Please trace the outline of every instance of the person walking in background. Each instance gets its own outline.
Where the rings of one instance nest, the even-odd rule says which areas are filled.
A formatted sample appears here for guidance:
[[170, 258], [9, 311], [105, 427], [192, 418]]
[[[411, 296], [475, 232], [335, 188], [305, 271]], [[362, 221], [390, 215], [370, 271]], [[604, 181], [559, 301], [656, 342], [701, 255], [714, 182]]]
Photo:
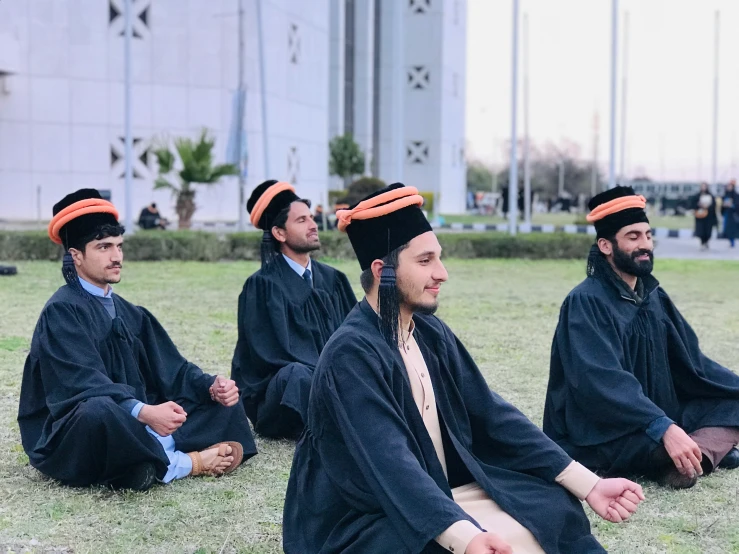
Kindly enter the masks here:
[[701, 249], [708, 250], [713, 228], [718, 226], [718, 221], [716, 207], [716, 200], [714, 196], [710, 191], [707, 183], [703, 182], [700, 187], [700, 192], [693, 198], [692, 207], [694, 209], [695, 223], [695, 236], [699, 238], [701, 242]]
[[732, 179], [727, 186], [722, 199], [721, 211], [723, 219], [723, 237], [729, 240], [731, 249], [735, 247], [735, 240], [739, 231], [739, 199], [739, 195], [735, 190], [736, 181]]

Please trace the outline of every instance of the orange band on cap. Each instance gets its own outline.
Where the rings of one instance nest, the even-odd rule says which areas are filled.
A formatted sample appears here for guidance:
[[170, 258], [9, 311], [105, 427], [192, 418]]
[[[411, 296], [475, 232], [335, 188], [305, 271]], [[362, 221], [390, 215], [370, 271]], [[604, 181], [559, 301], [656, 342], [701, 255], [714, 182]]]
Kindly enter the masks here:
[[418, 194], [418, 190], [414, 187], [404, 187], [395, 189], [389, 191], [361, 202], [351, 210], [338, 210], [336, 214], [338, 221], [337, 227], [343, 233], [353, 220], [365, 220], [383, 216], [403, 208], [414, 205], [422, 206], [424, 202], [423, 197]]
[[116, 208], [109, 201], [101, 199], [85, 199], [74, 203], [62, 210], [51, 219], [48, 228], [48, 233], [51, 240], [57, 244], [63, 244], [59, 233], [62, 227], [71, 221], [83, 215], [98, 213], [108, 213], [114, 216], [116, 220], [120, 217]]
[[264, 212], [275, 196], [282, 192], [287, 191], [295, 192], [295, 188], [287, 182], [278, 182], [268, 188], [259, 198], [251, 212], [250, 216], [250, 220], [253, 226], [258, 227], [258, 224]]
[[626, 209], [635, 208], [646, 209], [646, 197], [639, 195], [637, 195], [616, 198], [598, 206], [587, 215], [586, 220], [591, 223], [598, 221], [608, 216]]

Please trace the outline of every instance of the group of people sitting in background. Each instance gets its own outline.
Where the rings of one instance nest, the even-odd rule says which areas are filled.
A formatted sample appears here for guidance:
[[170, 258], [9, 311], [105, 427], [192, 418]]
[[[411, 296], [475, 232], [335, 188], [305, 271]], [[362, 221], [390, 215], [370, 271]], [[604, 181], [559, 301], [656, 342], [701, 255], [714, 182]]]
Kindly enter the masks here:
[[34, 468], [68, 486], [100, 485], [141, 491], [179, 478], [228, 474], [257, 452], [252, 433], [298, 440], [283, 508], [283, 548], [287, 553], [408, 552], [592, 554], [605, 551], [592, 534], [582, 501], [607, 522], [628, 520], [645, 497], [640, 485], [624, 477], [641, 475], [673, 488], [691, 488], [703, 474], [739, 467], [739, 376], [702, 353], [695, 333], [653, 276], [653, 243], [644, 199], [628, 187], [616, 187], [591, 199], [589, 219], [598, 233], [587, 259], [586, 278], [565, 298], [553, 341], [543, 431], [490, 388], [463, 343], [435, 313], [447, 275], [440, 244], [421, 208], [423, 201], [416, 188], [393, 184], [336, 213], [337, 228], [348, 236], [359, 263], [364, 297], [359, 303], [345, 274], [310, 257], [320, 246], [316, 218], [291, 184], [268, 180], [255, 189], [246, 206], [253, 225], [262, 231], [261, 268], [247, 279], [238, 301], [238, 334], [230, 377], [206, 373], [183, 357], [152, 313], [121, 298], [111, 287], [121, 280], [123, 231], [115, 207], [92, 188], [75, 191], [55, 205], [48, 235], [65, 249], [62, 271], [65, 282], [42, 309], [24, 370], [18, 419], [24, 448]]

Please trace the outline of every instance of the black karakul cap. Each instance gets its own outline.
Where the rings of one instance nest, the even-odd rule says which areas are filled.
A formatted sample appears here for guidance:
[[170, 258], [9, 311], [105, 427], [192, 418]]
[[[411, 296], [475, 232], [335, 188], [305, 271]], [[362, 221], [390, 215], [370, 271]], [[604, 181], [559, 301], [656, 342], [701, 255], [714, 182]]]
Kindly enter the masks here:
[[[105, 225], [111, 225], [115, 226], [119, 224], [117, 219], [112, 213], [88, 213], [74, 218], [63, 226], [59, 231], [59, 236], [65, 249], [68, 249], [70, 244], [74, 244], [80, 239], [93, 236], [99, 228]], [[54, 205], [52, 211], [54, 217], [66, 208], [80, 201], [93, 199], [100, 200], [104, 200], [97, 189], [87, 188], [89, 189], [80, 189], [65, 196], [64, 198]]]
[[338, 210], [339, 228], [347, 233], [362, 270], [369, 268], [374, 260], [381, 259], [394, 250], [420, 235], [433, 229], [420, 207], [423, 203], [423, 199], [414, 187], [407, 187], [400, 183], [395, 183], [370, 195], [347, 210]]
[[599, 194], [592, 198], [588, 205], [591, 212], [587, 217], [588, 221], [594, 225], [598, 238], [603, 238], [613, 236], [621, 229], [626, 226], [638, 223], [650, 223], [645, 210], [646, 202], [644, 197], [635, 193], [631, 186], [617, 186]]
[[[284, 208], [288, 207], [291, 203], [300, 199], [291, 185], [275, 180], [267, 180], [255, 188], [247, 202], [246, 208], [251, 217], [251, 221], [254, 226], [265, 231], [269, 231], [275, 218]], [[267, 206], [261, 206], [259, 202], [266, 193], [269, 199]]]

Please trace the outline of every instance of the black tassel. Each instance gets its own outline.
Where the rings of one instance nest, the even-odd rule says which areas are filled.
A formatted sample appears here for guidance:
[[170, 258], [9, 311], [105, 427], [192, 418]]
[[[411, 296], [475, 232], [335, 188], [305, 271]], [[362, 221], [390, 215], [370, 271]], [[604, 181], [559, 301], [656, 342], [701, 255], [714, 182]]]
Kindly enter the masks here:
[[262, 265], [263, 266], [267, 265], [274, 261], [277, 253], [274, 247], [274, 243], [271, 232], [270, 230], [265, 230], [263, 233], [262, 239], [260, 247], [260, 254]]
[[72, 255], [68, 251], [64, 253], [62, 268], [62, 274], [67, 284], [73, 289], [83, 295], [84, 291], [79, 281], [78, 276]]
[[396, 284], [396, 279], [395, 268], [390, 265], [384, 265], [381, 274], [378, 295], [378, 300], [380, 316], [380, 330], [388, 345], [393, 348], [397, 348], [399, 343], [399, 327], [400, 309], [399, 296]]

